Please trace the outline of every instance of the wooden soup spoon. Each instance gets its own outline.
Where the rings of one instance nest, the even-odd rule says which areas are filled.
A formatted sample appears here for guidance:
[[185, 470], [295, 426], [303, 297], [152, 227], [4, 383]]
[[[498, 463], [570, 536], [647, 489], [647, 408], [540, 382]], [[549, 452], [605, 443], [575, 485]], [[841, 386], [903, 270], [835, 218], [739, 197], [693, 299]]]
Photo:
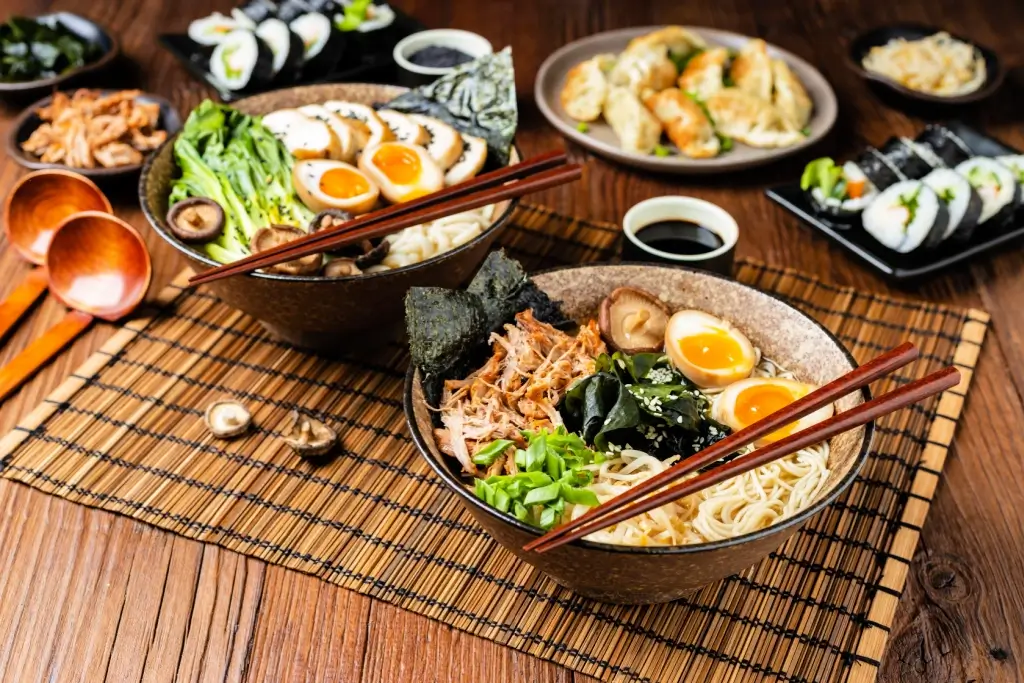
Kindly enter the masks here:
[[8, 396], [88, 327], [96, 317], [108, 321], [116, 321], [131, 312], [143, 299], [150, 283], [152, 272], [150, 257], [141, 236], [124, 221], [100, 211], [87, 211], [70, 216], [54, 231], [45, 260], [49, 291], [70, 309], [64, 318], [32, 343], [0, 370], [0, 402]]
[[[91, 180], [74, 172], [56, 169], [45, 169], [28, 174], [19, 180], [4, 203], [3, 222], [8, 241], [18, 255], [35, 265], [44, 266], [47, 251], [55, 230], [68, 217], [83, 211], [99, 211], [112, 214], [112, 208], [108, 199]], [[34, 268], [27, 273], [22, 281], [0, 305], [0, 341], [4, 338], [25, 313], [47, 290], [47, 274], [45, 268]]]

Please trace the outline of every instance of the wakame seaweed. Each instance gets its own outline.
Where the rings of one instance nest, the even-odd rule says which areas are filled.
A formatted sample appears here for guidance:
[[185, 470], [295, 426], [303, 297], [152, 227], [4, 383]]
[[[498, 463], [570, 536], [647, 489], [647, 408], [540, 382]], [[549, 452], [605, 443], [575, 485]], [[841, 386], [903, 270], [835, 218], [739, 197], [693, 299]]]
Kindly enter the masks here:
[[423, 287], [411, 287], [405, 299], [406, 322], [412, 361], [423, 372], [424, 389], [428, 402], [436, 406], [445, 379], [466, 374], [475, 366], [482, 364], [488, 350], [487, 343], [491, 333], [512, 322], [516, 313], [532, 308], [534, 317], [541, 322], [563, 327], [570, 324], [558, 304], [536, 286], [519, 263], [507, 256], [502, 249], [490, 253], [466, 290]]
[[53, 77], [85, 65], [98, 59], [102, 52], [100, 47], [76, 34], [59, 21], [53, 21], [52, 25], [43, 21], [15, 16], [0, 25], [0, 82], [24, 82]]
[[606, 354], [598, 357], [595, 374], [576, 381], [569, 389], [557, 407], [565, 425], [571, 431], [580, 433], [586, 441], [599, 450], [618, 450], [630, 448], [644, 451], [663, 459], [676, 455], [687, 456], [703, 449], [729, 434], [730, 429], [709, 417], [710, 401], [675, 369], [665, 354], [648, 353], [631, 355], [617, 352], [610, 356]]

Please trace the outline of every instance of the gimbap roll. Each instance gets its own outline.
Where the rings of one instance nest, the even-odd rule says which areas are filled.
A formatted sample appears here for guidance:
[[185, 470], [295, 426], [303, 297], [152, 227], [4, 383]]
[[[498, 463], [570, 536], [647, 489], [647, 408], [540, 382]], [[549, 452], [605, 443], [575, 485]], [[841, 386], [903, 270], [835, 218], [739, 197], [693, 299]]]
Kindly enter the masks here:
[[[238, 11], [245, 15], [253, 24], [258, 25], [266, 20], [277, 16], [278, 8], [277, 4], [271, 0], [248, 0], [239, 7]], [[233, 10], [232, 15], [236, 14]]]
[[301, 16], [315, 11], [310, 4], [305, 0], [283, 0], [278, 3], [276, 16], [283, 21], [289, 23]]
[[285, 82], [295, 79], [298, 75], [303, 62], [304, 47], [301, 39], [297, 34], [290, 30], [287, 24], [276, 18], [269, 18], [261, 22], [255, 31], [257, 37], [263, 40], [272, 52], [273, 76], [277, 80]]
[[933, 189], [919, 180], [908, 180], [897, 183], [882, 191], [862, 213], [862, 222], [866, 231], [884, 246], [900, 253], [908, 253], [917, 249], [930, 247], [939, 243], [945, 233], [948, 216], [946, 209]]
[[1006, 155], [995, 158], [996, 160], [1006, 166], [1013, 172], [1017, 179], [1018, 183], [1024, 184], [1024, 155]]
[[266, 85], [271, 80], [273, 73], [273, 54], [267, 44], [248, 29], [237, 29], [226, 36], [224, 40], [216, 47], [210, 60], [211, 75], [225, 88], [232, 91], [246, 91]]
[[303, 73], [313, 76], [321, 76], [330, 72], [341, 58], [344, 41], [344, 35], [332, 26], [331, 21], [326, 15], [315, 12], [308, 12], [297, 17], [289, 22], [289, 28], [301, 38], [304, 47], [303, 60]]
[[907, 137], [901, 137], [900, 140], [911, 149], [929, 165], [932, 169], [947, 168], [946, 163], [927, 146], [919, 143]]
[[969, 238], [981, 215], [982, 205], [981, 199], [964, 177], [952, 169], [941, 168], [934, 170], [921, 180], [935, 191], [939, 198], [945, 205], [949, 216], [945, 232], [942, 236], [943, 240], [954, 236], [958, 239], [965, 240]]
[[868, 147], [866, 151], [859, 156], [855, 162], [857, 166], [877, 189], [882, 190], [899, 181], [907, 179], [880, 151], [872, 147]]
[[341, 14], [334, 16], [335, 24], [341, 31], [356, 31], [360, 33], [370, 33], [387, 28], [393, 23], [395, 16], [394, 11], [386, 4], [376, 4], [369, 0], [341, 0]]
[[983, 225], [989, 222], [999, 223], [1013, 212], [1019, 199], [1019, 185], [1013, 172], [1008, 168], [994, 159], [986, 157], [974, 157], [957, 165], [955, 170], [963, 176], [978, 193], [982, 202], [982, 209], [978, 224]]
[[832, 159], [827, 157], [814, 160], [807, 165], [801, 178], [801, 189], [808, 192], [819, 212], [836, 219], [849, 219], [860, 213], [877, 196], [878, 191], [858, 166], [852, 162], [847, 162], [841, 167], [837, 167]]
[[216, 46], [223, 42], [230, 33], [244, 27], [233, 17], [226, 16], [215, 11], [212, 15], [194, 20], [190, 23], [187, 33], [190, 39], [203, 46]]
[[245, 28], [249, 30], [255, 30], [258, 24], [253, 20], [239, 8], [231, 9], [231, 16], [237, 23], [240, 28]]
[[972, 157], [974, 153], [963, 140], [949, 129], [940, 125], [929, 125], [915, 138], [915, 142], [924, 147], [928, 148], [932, 153], [943, 161], [946, 166], [953, 167]]
[[929, 173], [933, 168], [911, 146], [906, 144], [901, 138], [893, 137], [880, 150], [885, 157], [908, 179], [920, 179]]

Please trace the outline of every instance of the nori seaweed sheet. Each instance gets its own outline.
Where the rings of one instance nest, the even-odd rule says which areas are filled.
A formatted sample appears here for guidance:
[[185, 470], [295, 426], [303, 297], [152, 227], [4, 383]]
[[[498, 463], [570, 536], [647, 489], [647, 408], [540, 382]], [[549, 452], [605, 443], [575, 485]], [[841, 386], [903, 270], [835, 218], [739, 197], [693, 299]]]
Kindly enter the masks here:
[[881, 152], [872, 147], [868, 147], [862, 154], [857, 157], [855, 163], [878, 190], [883, 190], [901, 179], [898, 174]]
[[518, 115], [513, 66], [510, 48], [506, 48], [500, 52], [484, 56], [460, 66], [450, 73], [429, 84], [403, 94], [380, 106], [406, 113], [416, 113], [434, 117], [444, 121], [463, 133], [482, 138], [488, 143], [488, 167], [502, 167], [508, 164], [511, 146], [518, 122]]
[[939, 125], [933, 124], [928, 126], [914, 139], [918, 143], [927, 147], [947, 165], [952, 168], [974, 155], [962, 140], [946, 127]]
[[898, 169], [909, 179], [920, 179], [931, 171], [932, 167], [909, 146], [896, 136], [889, 139], [880, 151]]
[[514, 320], [516, 313], [531, 308], [537, 320], [563, 328], [573, 325], [573, 321], [567, 319], [559, 305], [536, 286], [519, 263], [500, 249], [490, 253], [466, 290], [451, 290], [433, 287], [411, 287], [405, 301], [406, 322], [412, 361], [423, 373], [423, 386], [428, 403], [437, 406], [445, 379], [465, 375], [483, 363], [488, 351], [488, 340], [491, 334]]

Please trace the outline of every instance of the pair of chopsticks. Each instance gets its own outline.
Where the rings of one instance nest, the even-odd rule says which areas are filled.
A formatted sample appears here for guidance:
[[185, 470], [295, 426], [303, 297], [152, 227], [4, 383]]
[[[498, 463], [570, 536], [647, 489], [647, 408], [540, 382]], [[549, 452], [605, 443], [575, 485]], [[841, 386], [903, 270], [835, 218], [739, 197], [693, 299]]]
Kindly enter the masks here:
[[484, 174], [470, 180], [412, 201], [393, 205], [384, 209], [355, 218], [339, 226], [316, 232], [194, 276], [189, 281], [193, 286], [249, 272], [313, 254], [333, 250], [368, 239], [379, 238], [402, 229], [550, 188], [577, 180], [581, 177], [582, 167], [578, 164], [567, 164], [565, 151], [555, 151], [534, 157], [523, 162]]
[[543, 553], [597, 531], [744, 473], [797, 451], [821, 442], [957, 385], [961, 381], [959, 372], [953, 365], [945, 368], [759, 449], [707, 470], [674, 486], [666, 487], [758, 439], [769, 434], [906, 365], [918, 357], [918, 350], [908, 341], [755, 423], [734, 433], [584, 514], [523, 546], [523, 550]]

